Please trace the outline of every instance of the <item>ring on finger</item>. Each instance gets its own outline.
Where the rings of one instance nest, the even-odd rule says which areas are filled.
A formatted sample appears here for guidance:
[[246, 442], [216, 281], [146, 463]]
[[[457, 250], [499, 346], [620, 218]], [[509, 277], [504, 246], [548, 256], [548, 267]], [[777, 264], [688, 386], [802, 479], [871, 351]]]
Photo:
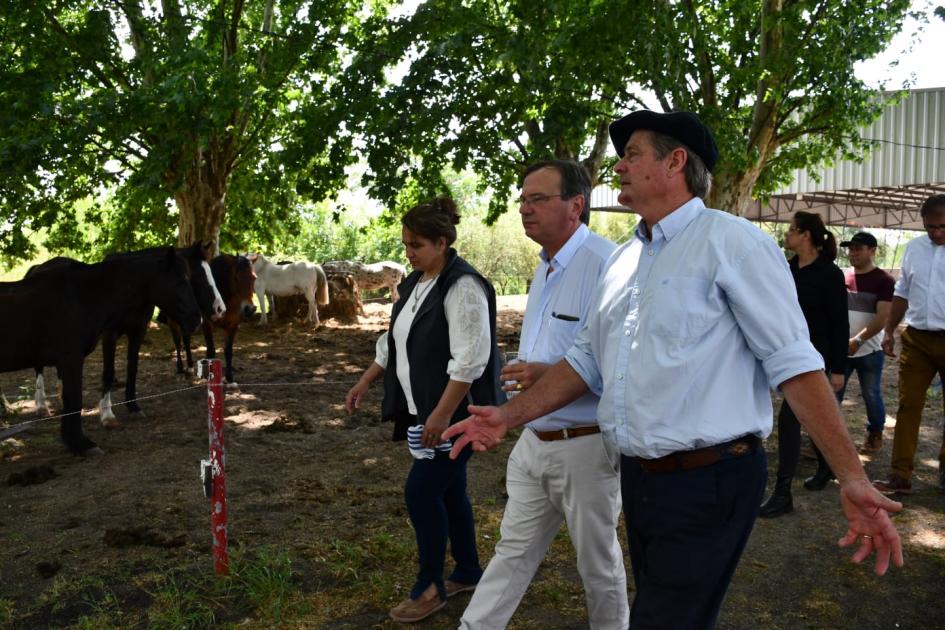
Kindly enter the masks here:
[[521, 383], [517, 383], [515, 387], [516, 391], [523, 391], [524, 389], [524, 385]]

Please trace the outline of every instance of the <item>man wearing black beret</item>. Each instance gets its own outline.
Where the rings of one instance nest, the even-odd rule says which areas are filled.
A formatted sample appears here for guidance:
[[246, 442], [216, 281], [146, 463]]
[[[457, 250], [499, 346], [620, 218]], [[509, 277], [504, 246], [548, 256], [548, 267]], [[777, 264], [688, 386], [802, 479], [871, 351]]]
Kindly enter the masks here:
[[890, 561], [902, 565], [901, 541], [888, 515], [902, 506], [884, 497], [869, 483], [841, 418], [836, 400], [824, 374], [822, 357], [812, 346], [785, 258], [773, 240], [748, 221], [704, 206], [719, 153], [710, 130], [693, 113], [637, 111], [611, 124], [610, 134], [620, 159], [615, 168], [620, 180], [619, 202], [641, 217], [634, 236], [613, 253], [601, 278], [587, 323], [562, 361], [550, 368], [538, 382], [501, 407], [468, 407], [473, 417], [452, 426], [443, 438], [463, 433], [453, 444], [456, 455], [470, 441], [477, 451], [494, 447], [509, 428], [551, 411], [590, 389], [601, 396], [597, 416], [603, 436], [621, 452], [622, 498], [636, 593], [631, 609], [630, 628], [710, 628], [715, 624], [724, 595], [753, 526], [765, 487], [767, 466], [762, 441], [771, 431], [773, 414], [769, 387], [779, 387], [840, 480], [842, 504], [850, 526], [840, 545], [859, 545], [852, 559], [858, 563], [876, 550], [876, 573], [884, 574]]

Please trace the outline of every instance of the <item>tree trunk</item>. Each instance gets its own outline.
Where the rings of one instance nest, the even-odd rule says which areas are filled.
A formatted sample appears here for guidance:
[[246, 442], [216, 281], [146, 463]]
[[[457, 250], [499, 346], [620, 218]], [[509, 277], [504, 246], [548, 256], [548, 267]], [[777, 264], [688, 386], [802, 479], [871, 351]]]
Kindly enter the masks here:
[[186, 247], [198, 240], [206, 244], [213, 255], [219, 254], [219, 234], [225, 213], [226, 178], [215, 177], [207, 168], [198, 168], [187, 175], [183, 184], [174, 195], [179, 212], [178, 247]]
[[760, 167], [756, 167], [750, 170], [733, 173], [720, 172], [713, 180], [712, 186], [709, 197], [706, 201], [707, 206], [741, 216], [745, 213], [752, 202], [752, 192], [760, 171]]

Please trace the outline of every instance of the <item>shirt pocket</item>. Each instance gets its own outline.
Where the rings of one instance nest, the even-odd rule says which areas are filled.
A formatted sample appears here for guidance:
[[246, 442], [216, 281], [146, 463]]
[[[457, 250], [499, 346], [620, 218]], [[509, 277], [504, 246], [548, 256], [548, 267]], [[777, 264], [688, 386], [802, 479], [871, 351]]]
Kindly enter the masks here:
[[670, 277], [661, 279], [653, 291], [646, 317], [650, 318], [649, 327], [651, 332], [656, 335], [681, 344], [686, 344], [693, 341], [703, 335], [709, 327], [711, 321], [708, 299], [710, 283], [707, 279], [696, 277]]
[[563, 357], [571, 347], [574, 341], [584, 324], [584, 321], [572, 321], [564, 320], [552, 316], [547, 318], [546, 323], [548, 334], [545, 338], [546, 342], [545, 351], [551, 358], [548, 362], [555, 362]]

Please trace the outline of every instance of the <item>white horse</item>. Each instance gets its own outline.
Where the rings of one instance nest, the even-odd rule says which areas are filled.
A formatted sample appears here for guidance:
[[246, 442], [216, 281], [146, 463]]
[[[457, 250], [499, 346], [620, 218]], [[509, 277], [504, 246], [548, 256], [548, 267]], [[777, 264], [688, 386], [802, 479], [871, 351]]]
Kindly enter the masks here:
[[[306, 262], [298, 262], [281, 265], [273, 264], [261, 254], [249, 254], [256, 275], [255, 290], [261, 313], [261, 324], [267, 324], [267, 303], [264, 296], [287, 296], [302, 293], [305, 297], [309, 306], [307, 320], [315, 323], [316, 327], [320, 325], [316, 300], [319, 305], [329, 304], [328, 282], [323, 269], [317, 264]], [[272, 310], [270, 302], [268, 310]]]

